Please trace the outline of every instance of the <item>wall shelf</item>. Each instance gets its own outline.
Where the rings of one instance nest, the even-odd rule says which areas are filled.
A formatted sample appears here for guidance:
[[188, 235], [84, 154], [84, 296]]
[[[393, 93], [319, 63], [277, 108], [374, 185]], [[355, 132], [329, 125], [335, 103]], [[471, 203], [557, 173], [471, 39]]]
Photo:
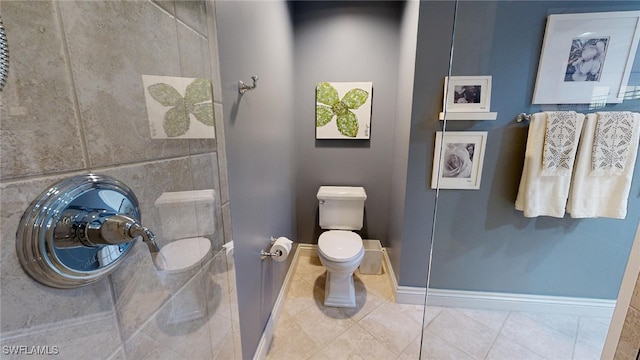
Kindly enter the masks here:
[[[497, 116], [497, 112], [447, 112], [447, 120], [496, 120]], [[439, 112], [439, 120], [444, 120], [444, 112]]]

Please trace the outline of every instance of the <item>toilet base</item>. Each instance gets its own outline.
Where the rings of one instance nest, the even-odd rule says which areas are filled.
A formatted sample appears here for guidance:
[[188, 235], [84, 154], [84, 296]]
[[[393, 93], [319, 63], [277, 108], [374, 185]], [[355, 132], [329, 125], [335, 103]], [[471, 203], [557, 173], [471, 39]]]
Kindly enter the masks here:
[[353, 276], [352, 272], [346, 276], [337, 276], [329, 271], [326, 273], [325, 296], [324, 305], [330, 307], [338, 307], [355, 308], [356, 306], [355, 291]]

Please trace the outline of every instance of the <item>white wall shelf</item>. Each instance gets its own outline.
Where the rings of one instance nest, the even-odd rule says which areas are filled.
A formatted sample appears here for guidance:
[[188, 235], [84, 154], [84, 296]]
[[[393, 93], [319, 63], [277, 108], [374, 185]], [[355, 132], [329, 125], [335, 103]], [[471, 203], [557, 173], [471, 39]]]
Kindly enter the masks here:
[[[447, 112], [447, 120], [496, 120], [497, 116], [497, 112]], [[439, 112], [439, 120], [444, 120], [444, 112]]]

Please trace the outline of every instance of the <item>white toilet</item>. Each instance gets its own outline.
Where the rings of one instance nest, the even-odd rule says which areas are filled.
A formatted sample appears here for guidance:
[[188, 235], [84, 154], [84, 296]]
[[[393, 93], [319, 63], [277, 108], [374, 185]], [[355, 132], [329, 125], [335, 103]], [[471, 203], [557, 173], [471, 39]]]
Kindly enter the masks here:
[[357, 187], [320, 186], [317, 195], [319, 202], [319, 222], [321, 228], [330, 230], [321, 234], [318, 240], [318, 254], [322, 263], [327, 270], [324, 305], [335, 307], [356, 307], [353, 273], [359, 266], [365, 253], [361, 237], [351, 230], [360, 230], [363, 224], [364, 202], [367, 198], [364, 188]]

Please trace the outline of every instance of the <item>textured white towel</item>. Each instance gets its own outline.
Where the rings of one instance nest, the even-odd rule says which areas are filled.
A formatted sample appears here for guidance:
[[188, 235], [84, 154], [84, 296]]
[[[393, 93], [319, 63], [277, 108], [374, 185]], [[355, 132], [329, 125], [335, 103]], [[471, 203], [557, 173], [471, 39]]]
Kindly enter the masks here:
[[578, 137], [579, 133], [576, 128], [577, 124], [577, 114], [573, 111], [562, 111], [558, 112], [545, 112], [547, 120], [546, 124], [543, 153], [543, 176], [550, 176], [558, 175], [562, 176], [570, 176], [572, 172], [578, 141]]
[[[543, 153], [547, 121], [547, 113], [535, 113], [532, 118], [529, 127], [523, 171], [515, 206], [517, 210], [523, 211], [525, 217], [549, 216], [560, 218], [564, 216], [569, 191], [571, 176], [567, 175], [543, 176]], [[576, 136], [579, 137], [584, 119], [584, 114], [576, 114]], [[577, 147], [574, 145], [573, 152], [567, 155], [574, 158]]]
[[627, 211], [627, 203], [633, 175], [637, 153], [640, 129], [640, 114], [632, 113], [632, 133], [622, 171], [617, 175], [611, 173], [603, 175], [593, 171], [594, 162], [592, 158], [594, 151], [598, 118], [598, 114], [588, 114], [585, 123], [582, 138], [579, 145], [576, 164], [567, 209], [572, 218], [588, 218], [601, 217], [625, 219]]
[[592, 149], [592, 175], [598, 176], [613, 175], [620, 175], [625, 171], [626, 161], [630, 149], [635, 127], [634, 113], [628, 112], [600, 112], [596, 113], [597, 118], [593, 148]]

